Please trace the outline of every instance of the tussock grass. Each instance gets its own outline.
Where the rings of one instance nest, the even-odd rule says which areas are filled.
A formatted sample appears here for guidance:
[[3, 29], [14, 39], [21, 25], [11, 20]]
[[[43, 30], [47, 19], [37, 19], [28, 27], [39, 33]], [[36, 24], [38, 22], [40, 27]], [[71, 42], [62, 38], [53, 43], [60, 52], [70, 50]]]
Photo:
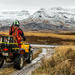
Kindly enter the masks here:
[[37, 56], [38, 58], [38, 56], [42, 51], [42, 49], [40, 48], [33, 54], [33, 58], [34, 60]]
[[11, 66], [9, 70], [9, 68], [0, 69], [0, 75], [10, 75], [12, 71], [13, 73], [15, 71], [15, 68], [14, 70]]
[[33, 72], [32, 75], [75, 75], [75, 46], [63, 46], [55, 48], [56, 52], [55, 53], [51, 58], [47, 59], [43, 59], [41, 65], [41, 67], [40, 67]]

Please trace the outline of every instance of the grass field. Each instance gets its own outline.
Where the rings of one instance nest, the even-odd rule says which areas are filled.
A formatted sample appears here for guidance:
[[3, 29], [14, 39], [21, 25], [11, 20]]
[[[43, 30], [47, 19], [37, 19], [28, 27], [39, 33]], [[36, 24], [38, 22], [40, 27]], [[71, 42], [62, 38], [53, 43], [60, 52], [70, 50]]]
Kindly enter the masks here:
[[[66, 33], [65, 34], [55, 34], [56, 33], [24, 32], [25, 36], [51, 37], [54, 38], [55, 37], [55, 38], [59, 38], [59, 39], [68, 39], [68, 40], [75, 40], [75, 35], [73, 34], [72, 36], [71, 33], [70, 34], [69, 33], [68, 34]], [[0, 34], [5, 34], [8, 35], [8, 32], [0, 32]], [[66, 35], [67, 34], [67, 35]]]
[[71, 44], [75, 45], [75, 35], [73, 33], [73, 36], [70, 32], [70, 34], [64, 33], [66, 34], [61, 34], [49, 33], [45, 33], [33, 32], [35, 33], [31, 32], [26, 32], [24, 33], [26, 36], [27, 40], [30, 44], [31, 43], [37, 44], [35, 43], [40, 44], [52, 44], [50, 45], [54, 44], [65, 45], [70, 45], [68, 44], [72, 45]]
[[75, 75], [75, 46], [68, 45], [70, 46], [63, 46], [55, 48], [55, 52], [56, 51], [54, 55], [48, 59], [46, 59], [42, 60], [41, 66], [32, 73], [32, 75]]
[[[59, 45], [65, 44], [70, 45], [68, 44], [72, 45], [71, 44], [75, 45], [75, 37], [74, 33], [63, 33], [59, 34], [53, 33], [48, 33], [34, 32], [24, 32], [25, 35], [28, 43], [32, 43], [37, 44], [35, 43], [40, 44], [61, 44]], [[0, 34], [4, 34], [8, 35], [8, 33], [6, 32], [0, 32]]]

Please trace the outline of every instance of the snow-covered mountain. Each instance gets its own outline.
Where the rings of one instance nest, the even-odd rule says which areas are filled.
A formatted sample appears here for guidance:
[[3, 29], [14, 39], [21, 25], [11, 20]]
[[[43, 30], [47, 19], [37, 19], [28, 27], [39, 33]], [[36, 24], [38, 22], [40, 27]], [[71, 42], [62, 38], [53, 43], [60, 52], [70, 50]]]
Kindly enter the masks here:
[[58, 22], [58, 21], [62, 21], [63, 22], [64, 21], [65, 23], [68, 19], [68, 22], [70, 22], [74, 20], [75, 20], [75, 9], [67, 9], [61, 8], [57, 8], [45, 9], [43, 8], [33, 14], [31, 17], [34, 21], [37, 19], [42, 20], [46, 20]]
[[[20, 20], [21, 24], [27, 28], [30, 28], [27, 26], [30, 26], [32, 30], [35, 29], [40, 29], [40, 30], [44, 28], [45, 30], [45, 28], [48, 29], [53, 29], [54, 28], [55, 29], [68, 29], [75, 30], [75, 9], [71, 9], [58, 7], [56, 7], [48, 9], [42, 8], [39, 10], [33, 13], [33, 15], [30, 15], [28, 11], [16, 11], [4, 12], [0, 13], [1, 17], [0, 15], [0, 20], [4, 20], [5, 21], [0, 21], [1, 24], [4, 25], [2, 24], [6, 25], [4, 24], [8, 25], [10, 25], [9, 21], [12, 23], [14, 19], [16, 19]], [[50, 28], [48, 27], [51, 27], [52, 25], [52, 28]], [[6, 21], [8, 23], [6, 24]]]
[[[50, 26], [53, 25], [57, 27], [60, 27], [62, 29], [67, 28], [72, 30], [73, 28], [75, 31], [75, 9], [71, 9], [58, 7], [54, 7], [56, 8], [45, 9], [43, 8], [37, 11], [32, 15], [28, 18], [22, 21], [25, 23], [39, 23], [50, 24]], [[43, 26], [43, 25], [42, 24], [42, 26]], [[45, 25], [44, 24], [44, 26], [45, 26]]]
[[51, 24], [65, 23], [68, 24], [75, 24], [75, 9], [70, 9], [58, 8], [44, 9], [43, 8], [33, 14], [31, 17], [33, 20], [33, 21], [42, 22], [46, 21], [47, 22]]

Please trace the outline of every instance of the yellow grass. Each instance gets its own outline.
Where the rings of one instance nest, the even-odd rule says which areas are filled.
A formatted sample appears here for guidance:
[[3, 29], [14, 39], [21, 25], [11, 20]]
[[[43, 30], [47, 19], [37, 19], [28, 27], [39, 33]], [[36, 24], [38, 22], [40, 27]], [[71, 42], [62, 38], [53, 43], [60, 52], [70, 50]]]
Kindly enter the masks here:
[[48, 59], [43, 59], [42, 62], [41, 67], [40, 67], [33, 72], [32, 75], [75, 75], [75, 46], [70, 46], [66, 45], [68, 46], [62, 46], [55, 48], [55, 54], [51, 57]]
[[9, 35], [9, 33], [7, 32], [2, 32], [1, 30], [0, 34]]
[[42, 49], [40, 48], [33, 54], [33, 58], [34, 60], [37, 56], [38, 58], [38, 56], [42, 51]]
[[63, 45], [65, 46], [60, 46], [55, 48], [56, 51], [60, 51], [59, 50], [64, 52], [68, 50], [69, 49], [75, 50], [75, 46], [73, 45]]
[[[46, 33], [34, 32], [24, 32], [25, 36], [36, 36], [45, 37], [49, 37], [62, 39], [65, 39], [68, 40], [66, 39], [71, 40], [75, 40], [75, 35], [63, 35], [52, 33]], [[0, 34], [4, 34], [8, 35], [10, 33], [6, 32], [0, 32]]]
[[16, 70], [11, 67], [9, 68], [0, 69], [0, 75], [9, 75]]
[[35, 33], [31, 32], [25, 32], [23, 33], [27, 36], [34, 36], [47, 37], [58, 38], [62, 39], [66, 39], [75, 40], [75, 35], [63, 35], [52, 33], [45, 33], [33, 32]]

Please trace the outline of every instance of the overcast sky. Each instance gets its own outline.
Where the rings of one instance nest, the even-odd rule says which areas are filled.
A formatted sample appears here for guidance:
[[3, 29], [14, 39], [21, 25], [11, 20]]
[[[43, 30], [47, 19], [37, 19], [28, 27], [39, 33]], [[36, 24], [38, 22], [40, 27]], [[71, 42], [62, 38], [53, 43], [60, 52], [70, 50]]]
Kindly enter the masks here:
[[75, 8], [75, 0], [0, 0], [0, 11], [11, 10], [28, 10], [32, 12], [33, 12], [41, 8], [45, 8], [58, 7], [62, 7], [71, 8]]

